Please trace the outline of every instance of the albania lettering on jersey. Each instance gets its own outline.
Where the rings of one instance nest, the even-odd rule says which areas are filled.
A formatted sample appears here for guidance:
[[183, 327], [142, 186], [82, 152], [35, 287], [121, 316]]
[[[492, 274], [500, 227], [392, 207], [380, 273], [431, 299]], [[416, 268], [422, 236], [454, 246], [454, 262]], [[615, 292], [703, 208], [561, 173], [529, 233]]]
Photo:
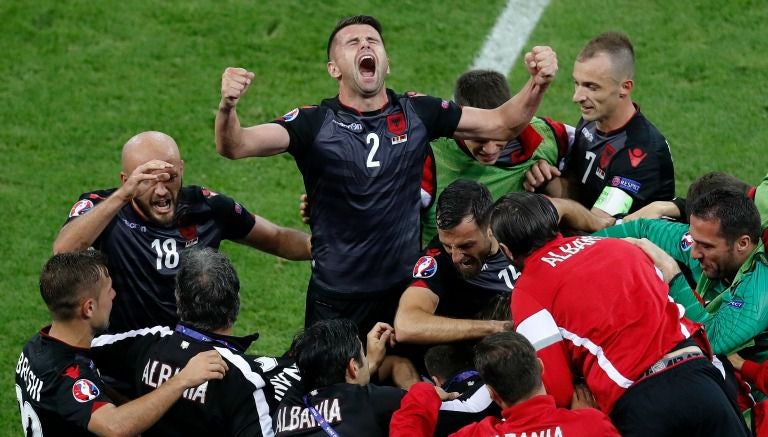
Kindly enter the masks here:
[[[310, 413], [308, 408], [300, 406], [284, 406], [279, 409], [277, 413], [276, 433], [311, 429], [319, 426]], [[338, 398], [324, 399], [314, 407], [328, 423], [332, 425], [343, 420]]]
[[[142, 375], [142, 381], [145, 385], [154, 389], [158, 388], [169, 379], [180, 372], [181, 368], [169, 365], [156, 360], [148, 360], [144, 368]], [[208, 380], [202, 384], [196, 387], [192, 387], [184, 390], [182, 397], [188, 400], [202, 404], [205, 404], [206, 395], [208, 384]]]
[[603, 237], [584, 236], [576, 239], [557, 248], [556, 251], [549, 251], [545, 256], [541, 257], [541, 261], [545, 262], [552, 267], [556, 267], [557, 264], [565, 261], [585, 248], [594, 244], [598, 241]]

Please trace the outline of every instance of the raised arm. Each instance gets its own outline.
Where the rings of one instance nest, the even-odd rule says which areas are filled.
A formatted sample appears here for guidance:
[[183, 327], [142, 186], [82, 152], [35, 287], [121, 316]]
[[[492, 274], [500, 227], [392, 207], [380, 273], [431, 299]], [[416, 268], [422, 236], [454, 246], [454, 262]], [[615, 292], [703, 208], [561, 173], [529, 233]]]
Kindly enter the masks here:
[[506, 141], [514, 138], [520, 134], [535, 114], [543, 97], [545, 91], [556, 75], [557, 69], [557, 61], [555, 52], [549, 47], [543, 46], [537, 46], [525, 55], [525, 63], [531, 77], [519, 92], [509, 100], [499, 107], [491, 110], [468, 107], [463, 108], [460, 120], [454, 136], [460, 139], [486, 139]]
[[395, 334], [398, 342], [429, 344], [437, 344], [479, 338], [498, 332], [506, 330], [512, 330], [512, 324], [508, 321], [457, 319], [439, 316], [434, 314], [440, 298], [428, 288], [410, 286], [402, 295], [395, 318]]
[[181, 396], [185, 389], [197, 386], [211, 379], [222, 379], [228, 368], [227, 364], [216, 351], [208, 351], [200, 353], [191, 359], [181, 372], [169, 379], [155, 390], [143, 396], [118, 407], [113, 404], [107, 404], [92, 413], [87, 429], [94, 434], [108, 436], [131, 436], [139, 434], [157, 422], [165, 413]]
[[311, 244], [309, 235], [301, 231], [289, 228], [279, 226], [259, 216], [255, 216], [256, 220], [252, 229], [240, 242], [274, 255], [291, 260], [311, 260]]
[[222, 75], [221, 92], [222, 96], [216, 116], [215, 123], [215, 137], [217, 152], [226, 158], [233, 159], [256, 156], [270, 156], [286, 151], [290, 143], [290, 137], [285, 128], [275, 123], [266, 123], [246, 128], [242, 128], [236, 112], [236, 105], [249, 87], [255, 74], [242, 68], [228, 67]]
[[147, 191], [153, 188], [156, 183], [168, 181], [177, 175], [177, 171], [172, 164], [162, 161], [154, 160], [138, 166], [131, 175], [127, 176], [120, 187], [106, 199], [102, 201], [91, 210], [72, 220], [61, 229], [53, 245], [53, 254], [86, 249], [90, 247], [122, 207], [136, 197], [140, 196]]

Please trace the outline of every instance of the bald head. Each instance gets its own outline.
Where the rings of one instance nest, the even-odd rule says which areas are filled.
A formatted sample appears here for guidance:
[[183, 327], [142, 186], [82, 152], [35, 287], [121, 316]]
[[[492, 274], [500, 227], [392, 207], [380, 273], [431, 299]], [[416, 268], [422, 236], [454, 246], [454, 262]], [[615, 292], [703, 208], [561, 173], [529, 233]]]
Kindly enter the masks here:
[[136, 167], [152, 160], [159, 160], [164, 161], [173, 165], [177, 168], [181, 168], [182, 163], [178, 147], [174, 139], [165, 133], [154, 131], [150, 131], [140, 133], [131, 138], [123, 147], [121, 159], [122, 163], [122, 170], [125, 175], [130, 175]]

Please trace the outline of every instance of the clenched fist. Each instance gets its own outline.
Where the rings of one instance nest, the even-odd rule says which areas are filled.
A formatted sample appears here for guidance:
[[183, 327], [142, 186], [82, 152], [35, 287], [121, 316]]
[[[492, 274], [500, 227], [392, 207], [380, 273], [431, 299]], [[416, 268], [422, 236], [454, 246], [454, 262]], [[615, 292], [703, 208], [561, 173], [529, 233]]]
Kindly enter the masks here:
[[254, 73], [242, 68], [231, 67], [226, 68], [222, 76], [221, 88], [222, 100], [222, 107], [231, 108], [235, 106], [239, 100], [245, 93], [250, 85], [254, 77]]
[[558, 68], [556, 54], [549, 46], [536, 46], [524, 56], [526, 67], [530, 75], [538, 85], [547, 85], [553, 81], [556, 75]]

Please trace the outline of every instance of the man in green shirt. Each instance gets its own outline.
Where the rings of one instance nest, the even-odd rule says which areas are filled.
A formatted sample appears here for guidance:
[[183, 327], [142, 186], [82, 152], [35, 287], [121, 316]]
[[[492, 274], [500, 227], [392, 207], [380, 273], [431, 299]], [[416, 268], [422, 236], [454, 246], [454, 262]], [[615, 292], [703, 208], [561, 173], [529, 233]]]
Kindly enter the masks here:
[[[526, 172], [537, 160], [545, 160], [553, 166], [565, 155], [569, 146], [569, 137], [573, 138], [573, 128], [544, 117], [534, 117], [524, 131], [512, 141], [439, 140], [432, 143], [432, 160], [427, 160], [422, 188], [426, 187], [423, 198], [425, 208], [422, 212], [422, 239], [425, 244], [437, 234], [434, 199], [452, 182], [458, 179], [469, 179], [477, 181], [488, 187], [494, 199], [512, 191], [522, 191]], [[454, 99], [459, 105], [490, 109], [498, 107], [512, 96], [505, 77], [498, 72], [486, 70], [471, 70], [461, 75], [455, 84]]]
[[[690, 209], [690, 225], [662, 220], [641, 219], [602, 230], [594, 235], [648, 239], [634, 241], [649, 254], [670, 285], [670, 297], [684, 307], [687, 318], [704, 324], [714, 353], [729, 354], [737, 351], [746, 358], [761, 362], [768, 358], [768, 291], [768, 260], [762, 240], [760, 216], [755, 203], [742, 192], [719, 188], [704, 194], [693, 202]], [[678, 263], [688, 268], [697, 284], [694, 291], [685, 279]]]

